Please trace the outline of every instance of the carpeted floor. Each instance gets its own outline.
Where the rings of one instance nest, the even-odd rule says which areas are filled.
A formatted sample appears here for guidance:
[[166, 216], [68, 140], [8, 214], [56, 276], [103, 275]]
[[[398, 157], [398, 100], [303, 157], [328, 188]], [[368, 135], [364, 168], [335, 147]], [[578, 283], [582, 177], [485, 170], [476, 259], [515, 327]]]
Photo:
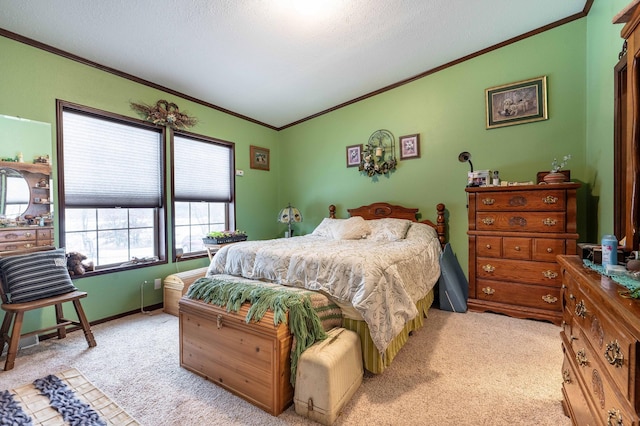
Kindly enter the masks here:
[[[516, 319], [488, 313], [454, 313], [432, 309], [424, 328], [415, 333], [389, 369], [380, 375], [365, 375], [363, 383], [338, 419], [335, 425], [539, 425], [560, 426], [572, 424], [561, 408], [561, 373], [562, 357], [558, 327], [548, 323]], [[98, 346], [89, 350], [81, 332], [72, 332], [63, 340], [47, 340], [34, 347], [20, 350], [14, 370], [0, 373], [0, 389], [9, 389], [52, 373], [77, 368], [96, 386], [143, 425], [304, 425], [317, 424], [295, 414], [293, 406], [276, 418], [179, 366], [178, 318], [156, 311], [150, 316], [139, 314], [93, 327]]]

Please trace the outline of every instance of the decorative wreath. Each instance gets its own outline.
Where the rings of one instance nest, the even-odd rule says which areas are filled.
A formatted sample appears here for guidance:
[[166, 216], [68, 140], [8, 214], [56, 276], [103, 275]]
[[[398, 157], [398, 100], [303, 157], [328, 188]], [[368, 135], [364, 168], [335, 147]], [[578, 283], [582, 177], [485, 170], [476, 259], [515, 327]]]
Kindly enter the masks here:
[[[394, 154], [395, 148], [395, 140], [393, 134], [387, 130], [381, 129], [372, 134], [364, 148], [361, 162], [359, 166], [359, 171], [364, 174], [370, 177], [381, 174], [386, 175], [396, 169], [397, 161]], [[381, 155], [377, 155], [380, 151]]]
[[169, 126], [173, 128], [184, 128], [194, 126], [198, 122], [197, 118], [188, 116], [187, 114], [179, 111], [179, 107], [174, 103], [163, 100], [158, 100], [154, 106], [141, 103], [137, 103], [131, 102], [130, 105], [133, 110], [144, 116], [146, 120], [158, 125]]

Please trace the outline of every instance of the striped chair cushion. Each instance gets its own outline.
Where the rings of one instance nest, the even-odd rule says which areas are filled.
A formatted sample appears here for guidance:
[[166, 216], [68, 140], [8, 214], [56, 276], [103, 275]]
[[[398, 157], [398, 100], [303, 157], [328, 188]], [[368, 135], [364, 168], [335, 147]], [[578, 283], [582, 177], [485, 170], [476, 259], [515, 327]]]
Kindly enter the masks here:
[[77, 290], [70, 278], [67, 268], [65, 249], [56, 249], [45, 251], [0, 258], [0, 267], [2, 271], [4, 288], [9, 297], [10, 303], [21, 303], [45, 298], [70, 292]]

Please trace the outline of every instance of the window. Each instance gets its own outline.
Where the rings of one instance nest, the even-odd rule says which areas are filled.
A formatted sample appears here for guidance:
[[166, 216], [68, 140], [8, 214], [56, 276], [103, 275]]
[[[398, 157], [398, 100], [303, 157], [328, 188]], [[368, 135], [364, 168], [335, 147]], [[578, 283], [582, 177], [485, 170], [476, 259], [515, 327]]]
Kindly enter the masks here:
[[185, 256], [204, 255], [205, 248], [201, 239], [209, 232], [216, 230], [220, 231], [235, 228], [234, 207], [234, 143], [210, 139], [186, 133], [176, 132], [173, 137], [173, 200], [174, 248]]
[[164, 130], [143, 122], [92, 109], [58, 101], [58, 141], [60, 217], [60, 233], [61, 243], [67, 250], [80, 252], [93, 262], [97, 270], [151, 263], [166, 260], [165, 233], [163, 152]]

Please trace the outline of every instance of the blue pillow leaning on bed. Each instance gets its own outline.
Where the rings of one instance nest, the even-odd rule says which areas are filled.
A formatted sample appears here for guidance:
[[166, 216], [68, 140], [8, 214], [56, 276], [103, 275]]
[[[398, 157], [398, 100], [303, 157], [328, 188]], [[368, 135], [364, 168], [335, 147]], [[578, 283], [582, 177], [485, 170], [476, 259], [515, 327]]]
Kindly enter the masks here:
[[9, 294], [10, 303], [21, 303], [36, 300], [67, 293], [77, 290], [72, 282], [67, 269], [65, 249], [60, 249], [50, 250], [0, 258], [0, 268], [2, 272], [2, 278], [4, 291]]

